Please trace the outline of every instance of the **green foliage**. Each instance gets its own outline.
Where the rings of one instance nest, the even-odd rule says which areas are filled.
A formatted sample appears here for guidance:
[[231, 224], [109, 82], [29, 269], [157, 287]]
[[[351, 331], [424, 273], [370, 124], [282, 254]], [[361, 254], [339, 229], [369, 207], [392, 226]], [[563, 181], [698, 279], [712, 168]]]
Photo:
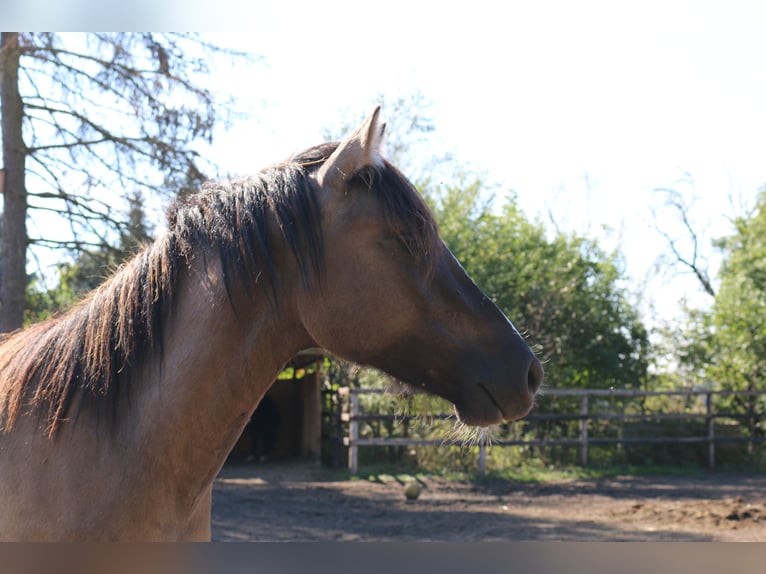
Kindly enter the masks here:
[[764, 382], [766, 375], [766, 190], [760, 195], [757, 207], [752, 216], [735, 221], [735, 233], [721, 243], [726, 253], [726, 259], [720, 273], [720, 287], [714, 304], [710, 321], [713, 334], [708, 343], [711, 360], [707, 373], [711, 378], [730, 388], [746, 390], [764, 390]]
[[606, 387], [635, 388], [645, 384], [648, 361], [648, 335], [621, 282], [623, 278], [618, 255], [605, 253], [592, 241], [582, 237], [557, 233], [549, 238], [543, 225], [527, 219], [511, 196], [498, 211], [493, 210], [490, 203], [482, 198], [483, 187], [480, 179], [473, 180], [445, 188], [432, 202], [444, 240], [475, 281], [511, 319], [537, 351], [545, 363], [547, 380], [557, 387], [599, 388]]
[[766, 189], [760, 195], [755, 208], [751, 215], [734, 220], [734, 230], [731, 236], [718, 240], [718, 247], [724, 251], [724, 261], [719, 273], [720, 286], [710, 311], [689, 312], [677, 350], [679, 361], [688, 374], [700, 384], [712, 385], [717, 389], [766, 391], [766, 267]]
[[[716, 242], [725, 256], [719, 275], [719, 286], [712, 306], [708, 311], [688, 311], [686, 324], [680, 332], [670, 332], [678, 343], [674, 349], [681, 369], [689, 378], [692, 383], [716, 390], [748, 391], [762, 393], [766, 390], [766, 189], [759, 195], [755, 208], [750, 215], [733, 220], [734, 233]], [[721, 406], [733, 413], [760, 413], [760, 418], [744, 431], [751, 436], [762, 436], [766, 427], [766, 396], [761, 395], [720, 397]]]
[[316, 363], [312, 363], [304, 367], [288, 367], [281, 371], [277, 377], [277, 380], [284, 381], [298, 380], [302, 379], [308, 375], [315, 373], [318, 367]]

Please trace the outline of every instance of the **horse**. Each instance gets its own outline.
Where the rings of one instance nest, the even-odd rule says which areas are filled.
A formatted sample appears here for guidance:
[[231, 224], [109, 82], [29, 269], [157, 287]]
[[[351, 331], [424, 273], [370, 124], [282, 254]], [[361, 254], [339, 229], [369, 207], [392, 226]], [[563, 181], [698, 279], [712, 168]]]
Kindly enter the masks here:
[[304, 349], [319, 348], [345, 360], [377, 368], [405, 383], [453, 402], [458, 419], [468, 425], [488, 426], [526, 416], [544, 377], [541, 364], [512, 323], [472, 281], [439, 236], [433, 215], [410, 181], [381, 154], [384, 127], [378, 106], [362, 125], [341, 142], [321, 144], [247, 177], [209, 183], [168, 207], [167, 224], [161, 234], [73, 308], [50, 319], [4, 336], [0, 344], [0, 539], [32, 541], [210, 541], [212, 483], [262, 397], [291, 358]]

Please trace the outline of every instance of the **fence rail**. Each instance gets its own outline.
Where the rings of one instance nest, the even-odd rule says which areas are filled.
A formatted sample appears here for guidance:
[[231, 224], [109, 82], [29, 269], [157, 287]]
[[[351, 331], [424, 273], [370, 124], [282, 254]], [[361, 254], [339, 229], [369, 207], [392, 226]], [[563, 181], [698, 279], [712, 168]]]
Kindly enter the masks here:
[[[535, 447], [569, 446], [579, 448], [578, 462], [585, 467], [588, 463], [590, 446], [617, 445], [684, 444], [707, 443], [707, 463], [710, 470], [715, 467], [716, 447], [717, 443], [748, 442], [751, 452], [755, 444], [766, 442], [766, 436], [756, 436], [755, 428], [764, 415], [751, 407], [746, 413], [715, 412], [715, 401], [722, 397], [741, 397], [755, 399], [764, 394], [756, 391], [715, 391], [699, 390], [653, 391], [582, 389], [547, 390], [545, 397], [571, 397], [580, 399], [578, 413], [556, 413], [534, 412], [526, 417], [524, 421], [571, 421], [579, 423], [577, 437], [545, 439], [492, 440], [492, 447], [530, 446]], [[361, 423], [391, 420], [406, 421], [422, 417], [362, 412], [359, 396], [386, 393], [385, 389], [355, 388], [341, 388], [337, 394], [347, 398], [348, 411], [340, 413], [340, 421], [348, 423], [348, 433], [340, 442], [348, 447], [348, 467], [352, 475], [357, 473], [359, 464], [359, 448], [382, 446], [467, 446], [467, 442], [459, 440], [439, 440], [415, 438], [368, 438], [360, 436]], [[655, 421], [659, 420], [705, 421], [705, 433], [694, 436], [680, 436], [610, 437], [592, 436], [590, 423], [596, 421]], [[592, 399], [640, 399], [649, 397], [663, 398], [678, 397], [690, 399], [703, 399], [704, 409], [696, 412], [592, 412]], [[718, 436], [715, 431], [715, 422], [720, 419], [744, 421], [749, 429], [749, 436]], [[488, 443], [481, 441], [468, 446], [478, 446], [478, 469], [480, 474], [485, 474]], [[436, 420], [454, 418], [454, 415], [438, 414], [427, 417]]]

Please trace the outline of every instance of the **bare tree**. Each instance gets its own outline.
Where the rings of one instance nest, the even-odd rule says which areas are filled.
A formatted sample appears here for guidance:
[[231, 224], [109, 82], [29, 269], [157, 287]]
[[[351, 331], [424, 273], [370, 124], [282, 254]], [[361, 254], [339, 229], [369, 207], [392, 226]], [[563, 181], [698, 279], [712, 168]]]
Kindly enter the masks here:
[[[708, 260], [704, 253], [700, 235], [696, 229], [690, 214], [695, 199], [686, 200], [680, 192], [672, 188], [658, 188], [654, 191], [664, 196], [662, 211], [667, 211], [676, 224], [680, 224], [680, 235], [669, 232], [669, 225], [661, 223], [661, 216], [658, 209], [653, 208], [654, 228], [666, 241], [669, 252], [665, 257], [665, 262], [691, 273], [696, 277], [704, 291], [712, 297], [716, 295], [709, 273], [709, 267]], [[685, 181], [693, 186], [691, 179], [687, 177]]]
[[[219, 55], [250, 58], [206, 43], [202, 37], [190, 34], [117, 33], [66, 34], [2, 32], [0, 59], [3, 157], [5, 181], [0, 272], [0, 331], [10, 331], [22, 324], [26, 278], [26, 250], [32, 244], [69, 250], [108, 246], [110, 234], [121, 229], [129, 219], [116, 198], [139, 192], [147, 197], [175, 193], [197, 186], [211, 166], [205, 164], [193, 147], [195, 140], [211, 140], [213, 127], [226, 108], [209, 89], [201, 87], [198, 81]], [[26, 224], [29, 211], [51, 213], [66, 223], [64, 235], [47, 232], [30, 238]]]

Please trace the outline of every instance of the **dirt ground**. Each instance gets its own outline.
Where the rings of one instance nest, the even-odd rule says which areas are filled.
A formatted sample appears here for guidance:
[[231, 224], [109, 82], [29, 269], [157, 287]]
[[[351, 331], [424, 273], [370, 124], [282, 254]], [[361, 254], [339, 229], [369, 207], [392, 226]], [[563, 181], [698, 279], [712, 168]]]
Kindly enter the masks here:
[[382, 482], [366, 480], [337, 480], [332, 472], [312, 464], [293, 462], [226, 465], [214, 484], [213, 511], [213, 540], [221, 541], [601, 541], [766, 541], [766, 476], [711, 474], [699, 477], [623, 477], [538, 484], [498, 481], [455, 482], [432, 477], [421, 481], [422, 492], [416, 501], [405, 500], [403, 483], [393, 479]]

